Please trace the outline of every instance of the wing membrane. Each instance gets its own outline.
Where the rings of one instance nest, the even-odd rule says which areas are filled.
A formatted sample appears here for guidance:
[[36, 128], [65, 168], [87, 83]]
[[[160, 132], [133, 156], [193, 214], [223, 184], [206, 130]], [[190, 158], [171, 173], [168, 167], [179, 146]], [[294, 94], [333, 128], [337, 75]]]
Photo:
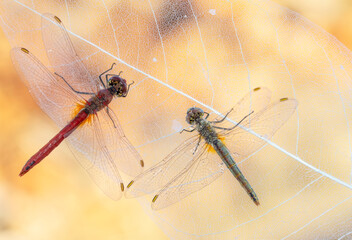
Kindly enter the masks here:
[[111, 155], [107, 146], [101, 125], [102, 125], [99, 115], [95, 115], [91, 122], [92, 123], [87, 123], [75, 130], [67, 140], [70, 144], [76, 148], [84, 157], [77, 157], [77, 159], [81, 165], [89, 174], [93, 180], [105, 194], [115, 200], [121, 199], [123, 189], [122, 184], [123, 184], [116, 161]]
[[100, 129], [99, 133], [104, 141], [106, 147], [109, 152], [119, 168], [120, 169], [127, 174], [134, 177], [142, 172], [144, 164], [141, 157], [129, 141], [125, 135], [117, 118], [113, 111], [109, 108], [109, 116], [105, 109], [98, 113], [99, 120], [100, 124]]
[[[273, 103], [262, 110], [254, 114], [250, 119], [246, 119], [242, 122], [241, 126], [252, 130], [256, 133], [261, 135], [268, 139], [270, 139], [275, 133], [292, 115], [297, 108], [298, 102], [294, 99], [288, 99], [286, 100], [279, 100]], [[225, 144], [238, 160], [238, 158], [243, 158], [249, 155], [257, 150], [265, 144], [266, 142], [238, 126], [234, 129], [229, 131], [225, 130], [222, 131], [218, 134], [225, 137]]]
[[[145, 194], [149, 194], [155, 192], [159, 190], [163, 187], [174, 177], [186, 166], [191, 162], [193, 158], [199, 154], [199, 149], [194, 155], [193, 153], [195, 148], [198, 141], [199, 136], [197, 135], [190, 138], [180, 145], [175, 149], [166, 157], [160, 162], [144, 172], [137, 176], [128, 186], [125, 194], [128, 198], [141, 196]], [[198, 149], [205, 144], [204, 143], [203, 139], [200, 144]]]
[[42, 26], [41, 28], [43, 41], [45, 46], [46, 52], [50, 62], [55, 71], [63, 77], [76, 91], [95, 93], [103, 86], [98, 79], [93, 79], [80, 58], [78, 56], [64, 25], [59, 18], [49, 13], [47, 13], [42, 16]]
[[[271, 98], [271, 91], [268, 89], [264, 87], [259, 87], [252, 90], [248, 93], [234, 106], [232, 111], [231, 111], [227, 117], [228, 118], [238, 122], [245, 116], [252, 112], [256, 113], [267, 107], [270, 102]], [[218, 125], [218, 126], [227, 128], [233, 126], [233, 124], [227, 121], [225, 121], [219, 124]], [[214, 121], [218, 121], [222, 119], [222, 117], [217, 117]], [[224, 114], [224, 115], [229, 112], [229, 111], [225, 113]], [[253, 116], [249, 116], [250, 119]]]
[[72, 92], [62, 79], [56, 77], [31, 53], [22, 48], [13, 48], [11, 51], [11, 57], [14, 65], [22, 80], [25, 84], [33, 97], [42, 110], [52, 118], [60, 127], [64, 127], [72, 118], [71, 113], [77, 102], [83, 99]]
[[193, 158], [184, 169], [167, 184], [163, 188], [154, 198], [152, 202], [152, 209], [157, 210], [164, 208], [181, 200], [191, 194], [202, 189], [214, 181], [224, 173], [226, 167], [217, 154], [207, 151], [207, 145], [203, 145], [203, 146], [198, 155]]

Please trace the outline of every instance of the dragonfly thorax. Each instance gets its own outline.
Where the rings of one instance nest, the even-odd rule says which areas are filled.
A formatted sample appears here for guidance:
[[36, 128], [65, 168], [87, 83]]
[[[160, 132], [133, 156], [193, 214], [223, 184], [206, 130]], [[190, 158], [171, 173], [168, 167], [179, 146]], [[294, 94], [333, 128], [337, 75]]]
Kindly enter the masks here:
[[108, 81], [109, 90], [112, 95], [115, 95], [119, 97], [123, 97], [127, 96], [128, 91], [128, 87], [125, 79], [124, 79], [117, 75], [113, 75], [115, 76], [110, 77]]
[[203, 118], [200, 118], [196, 123], [196, 128], [199, 133], [204, 139], [207, 143], [213, 145], [215, 141], [218, 141], [219, 139], [217, 133], [210, 122]]
[[109, 105], [113, 98], [113, 94], [112, 94], [110, 89], [105, 89], [101, 90], [94, 96], [89, 99], [86, 103], [84, 108], [87, 113], [90, 114], [94, 114]]

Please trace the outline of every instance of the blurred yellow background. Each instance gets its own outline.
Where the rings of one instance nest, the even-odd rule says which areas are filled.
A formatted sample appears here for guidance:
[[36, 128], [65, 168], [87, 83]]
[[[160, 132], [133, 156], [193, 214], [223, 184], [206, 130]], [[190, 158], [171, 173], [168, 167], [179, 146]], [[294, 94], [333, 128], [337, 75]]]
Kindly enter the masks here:
[[[57, 149], [31, 173], [21, 178], [17, 176], [26, 160], [46, 143], [59, 130], [56, 126], [41, 110], [35, 103], [27, 90], [15, 72], [9, 56], [10, 46], [2, 31], [0, 37], [0, 77], [1, 81], [0, 94], [0, 124], [1, 128], [0, 147], [0, 239], [146, 239], [168, 239], [166, 236], [143, 210], [136, 200], [122, 200], [116, 203], [104, 196], [75, 161], [65, 144]], [[352, 49], [352, 0], [275, 0], [280, 4], [300, 13], [333, 35], [350, 49]]]

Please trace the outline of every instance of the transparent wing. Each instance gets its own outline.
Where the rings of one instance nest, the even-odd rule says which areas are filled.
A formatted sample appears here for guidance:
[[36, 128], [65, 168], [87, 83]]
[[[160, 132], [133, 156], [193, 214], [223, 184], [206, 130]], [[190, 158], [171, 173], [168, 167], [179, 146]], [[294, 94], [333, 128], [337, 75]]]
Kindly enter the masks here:
[[32, 53], [25, 49], [21, 48], [13, 48], [11, 51], [11, 57], [14, 65], [22, 80], [28, 88], [31, 94], [37, 103], [46, 114], [53, 119], [58, 126], [63, 127], [73, 118], [71, 114], [77, 102], [83, 99], [83, 98], [73, 92], [62, 79], [55, 77]]
[[[227, 117], [237, 122], [239, 122], [243, 117], [247, 115], [253, 111], [256, 113], [260, 111], [266, 107], [270, 102], [271, 98], [271, 91], [268, 89], [264, 87], [257, 87], [252, 90], [248, 93], [234, 106], [232, 111], [231, 111]], [[225, 127], [229, 127], [233, 126], [233, 124], [227, 121], [223, 121], [223, 122], [218, 124], [218, 126]], [[218, 121], [222, 119], [222, 117], [217, 117], [214, 121]], [[229, 112], [228, 110], [224, 115]]]
[[201, 141], [199, 145], [198, 150], [194, 153], [199, 138], [199, 134], [190, 138], [180, 145], [175, 149], [166, 157], [160, 162], [149, 169], [145, 171], [136, 177], [127, 187], [125, 194], [126, 198], [137, 197], [147, 194], [153, 193], [159, 190], [163, 187], [183, 169], [192, 161], [192, 159], [199, 155], [200, 151], [199, 151], [205, 144], [204, 140]]
[[[273, 103], [265, 108], [258, 112], [253, 114], [250, 119], [248, 118], [243, 121], [241, 125], [247, 128], [252, 130], [258, 134], [266, 138], [266, 139], [270, 139], [275, 133], [291, 116], [297, 108], [298, 102], [294, 99], [289, 99], [285, 98]], [[223, 130], [219, 132], [219, 135], [225, 137], [225, 144], [233, 154], [237, 161], [249, 155], [257, 150], [266, 143], [265, 141], [244, 130], [240, 127], [236, 127], [235, 129], [229, 131], [227, 130]]]
[[[92, 119], [90, 123], [89, 121], [72, 133], [70, 137], [66, 140], [80, 152], [85, 155], [84, 159], [77, 158], [82, 166], [86, 169], [97, 184], [107, 195], [114, 199], [118, 199], [121, 191], [119, 188], [122, 181], [118, 169], [120, 169], [129, 175], [134, 176], [142, 172], [143, 166], [144, 164], [140, 156], [130, 143], [124, 134], [116, 117], [111, 110], [109, 111], [110, 117], [105, 110], [100, 110]], [[113, 186], [109, 181], [116, 182]], [[89, 158], [89, 162], [85, 160]]]
[[92, 163], [93, 159], [100, 159], [96, 156], [92, 157], [82, 153], [76, 148], [71, 144], [67, 144], [73, 155], [79, 164], [85, 169], [89, 176], [98, 187], [109, 197], [114, 200], [119, 200], [122, 196], [124, 185], [122, 185], [122, 181], [120, 176], [115, 174], [112, 178], [107, 171], [101, 169], [96, 165]]
[[163, 188], [152, 200], [152, 209], [157, 210], [164, 208], [181, 200], [191, 194], [202, 189], [211, 183], [223, 174], [226, 168], [224, 164], [216, 153], [207, 151], [208, 146], [204, 144], [198, 155], [193, 158], [184, 169], [167, 184]]
[[103, 87], [98, 79], [93, 79], [80, 58], [78, 57], [70, 38], [63, 24], [59, 18], [49, 13], [45, 13], [42, 17], [42, 26], [41, 28], [43, 40], [47, 55], [50, 62], [56, 73], [60, 74], [76, 91], [95, 93]]
[[82, 166], [89, 174], [96, 184], [101, 188], [104, 193], [115, 200], [121, 199], [123, 188], [123, 183], [118, 170], [117, 162], [110, 153], [108, 144], [106, 144], [106, 137], [101, 133], [103, 132], [102, 128], [105, 127], [107, 122], [101, 114], [95, 115], [93, 119], [82, 126], [78, 127], [67, 139], [68, 142], [78, 150], [80, 154], [85, 156], [76, 158]]
[[109, 152], [119, 168], [120, 169], [127, 174], [134, 177], [141, 173], [143, 169], [144, 163], [141, 157], [136, 150], [129, 141], [125, 135], [117, 118], [113, 111], [109, 108], [109, 115], [106, 110], [106, 108], [98, 113], [98, 117], [100, 124], [100, 129], [99, 133], [101, 136], [100, 138], [104, 140], [105, 145], [108, 151]]

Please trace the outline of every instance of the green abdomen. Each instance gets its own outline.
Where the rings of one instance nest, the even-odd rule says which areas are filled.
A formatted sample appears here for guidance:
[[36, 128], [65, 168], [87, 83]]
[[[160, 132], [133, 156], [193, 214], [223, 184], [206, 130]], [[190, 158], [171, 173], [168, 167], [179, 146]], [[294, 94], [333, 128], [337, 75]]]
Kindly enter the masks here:
[[256, 194], [249, 183], [244, 176], [238, 167], [230, 153], [226, 146], [218, 139], [211, 143], [213, 147], [232, 174], [240, 183], [242, 187], [243, 187], [254, 202], [257, 205], [259, 205], [259, 200]]

